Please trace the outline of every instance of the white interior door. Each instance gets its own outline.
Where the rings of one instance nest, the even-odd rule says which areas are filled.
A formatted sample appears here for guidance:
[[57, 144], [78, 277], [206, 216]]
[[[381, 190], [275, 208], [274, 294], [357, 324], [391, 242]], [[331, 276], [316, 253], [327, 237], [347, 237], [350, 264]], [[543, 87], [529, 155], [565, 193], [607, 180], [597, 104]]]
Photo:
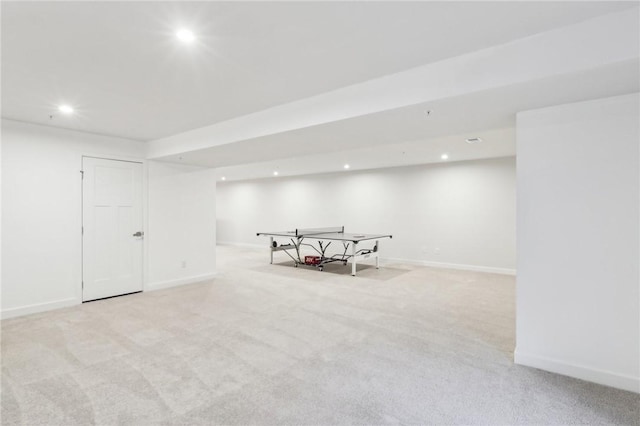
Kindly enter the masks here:
[[142, 163], [83, 157], [83, 301], [87, 301], [141, 291], [143, 286], [143, 237], [142, 188]]

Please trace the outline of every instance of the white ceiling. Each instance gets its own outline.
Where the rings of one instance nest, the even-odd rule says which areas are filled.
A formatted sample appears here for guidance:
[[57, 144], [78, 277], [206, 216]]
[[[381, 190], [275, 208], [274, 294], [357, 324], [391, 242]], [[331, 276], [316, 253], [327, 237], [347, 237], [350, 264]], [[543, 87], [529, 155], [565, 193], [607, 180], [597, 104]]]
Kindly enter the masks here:
[[[387, 77], [403, 82], [403, 72], [453, 58], [462, 58], [480, 50], [517, 43], [553, 51], [553, 37], [563, 37], [559, 29], [638, 6], [637, 2], [588, 1], [558, 2], [59, 2], [4, 2], [2, 8], [2, 116], [6, 118], [149, 142], [150, 151], [153, 144], [173, 144], [167, 153], [149, 158], [218, 168], [218, 176], [232, 180], [272, 176], [273, 170], [279, 170], [281, 176], [340, 171], [346, 162], [352, 170], [437, 162], [444, 151], [454, 161], [515, 155], [515, 113], [523, 110], [638, 91], [638, 55], [612, 57], [608, 63], [569, 73], [546, 68], [546, 77], [531, 77], [516, 84], [502, 83], [492, 88], [391, 108], [272, 133], [255, 121], [259, 135], [221, 144], [207, 128], [213, 124], [253, 123], [242, 119], [283, 106], [291, 111], [320, 95], [348, 91], [364, 82], [377, 82], [367, 87], [385, 87]], [[183, 135], [200, 128], [204, 147], [196, 149], [177, 143]], [[190, 27], [198, 36], [197, 42], [189, 47], [178, 42], [174, 34], [179, 27]], [[60, 103], [70, 103], [78, 112], [66, 118], [55, 111]], [[467, 145], [463, 139], [474, 136], [484, 137], [482, 145]], [[521, 59], [514, 69], [537, 66]], [[537, 34], [554, 35], [526, 44]], [[600, 23], [582, 29], [587, 34]], [[617, 21], [609, 19], [609, 26], [615, 29]], [[429, 84], [438, 86], [440, 80], [429, 80]], [[479, 57], [488, 59], [489, 49]], [[473, 76], [474, 68], [462, 72]]]
[[[298, 175], [342, 171], [344, 163], [350, 165], [349, 170], [355, 170], [441, 162], [441, 154], [448, 153], [448, 161], [454, 161], [511, 156], [516, 155], [515, 132], [515, 111], [520, 111], [640, 91], [638, 77], [639, 61], [630, 61], [577, 74], [565, 75], [496, 90], [485, 91], [433, 103], [417, 105], [284, 133], [172, 156], [165, 158], [172, 161], [204, 165], [220, 165], [217, 171], [218, 178], [225, 176], [228, 181], [272, 176], [273, 170], [278, 170], [279, 176]], [[480, 137], [484, 141], [480, 144], [468, 145], [465, 138]], [[309, 150], [307, 144], [320, 148]]]
[[[392, 167], [421, 164], [462, 161], [489, 158], [515, 156], [515, 128], [509, 127], [432, 138], [428, 140], [419, 140], [336, 151], [319, 151], [311, 155], [301, 155], [232, 166], [221, 167], [216, 170], [217, 180], [225, 178], [227, 182], [247, 179], [274, 178], [273, 172], [278, 171], [278, 177], [337, 172], [347, 173], [351, 171]], [[468, 144], [465, 138], [482, 137], [482, 143]], [[448, 159], [444, 160], [440, 157], [447, 153]], [[348, 169], [343, 168], [345, 164], [349, 165]]]
[[[575, 23], [599, 15], [635, 6], [637, 2], [52, 2], [2, 2], [2, 115], [7, 118], [141, 140], [156, 139], [418, 66]], [[198, 42], [191, 46], [180, 45], [174, 37], [174, 30], [185, 25], [196, 31]], [[64, 101], [76, 107], [79, 114], [69, 118], [56, 115], [55, 106]], [[244, 161], [240, 155], [234, 163]]]

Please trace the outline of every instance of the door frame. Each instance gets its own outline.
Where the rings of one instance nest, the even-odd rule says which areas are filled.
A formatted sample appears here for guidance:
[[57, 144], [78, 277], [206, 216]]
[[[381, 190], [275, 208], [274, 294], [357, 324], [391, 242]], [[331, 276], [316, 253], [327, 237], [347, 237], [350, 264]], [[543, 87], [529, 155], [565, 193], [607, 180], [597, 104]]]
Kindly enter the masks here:
[[137, 157], [113, 155], [90, 153], [82, 153], [79, 160], [80, 165], [79, 170], [80, 183], [79, 188], [80, 195], [79, 200], [79, 223], [78, 228], [79, 232], [80, 278], [79, 282], [77, 286], [76, 297], [80, 304], [84, 303], [83, 298], [84, 260], [84, 240], [82, 231], [84, 223], [84, 207], [83, 188], [84, 184], [83, 173], [83, 162], [84, 158], [91, 158], [136, 163], [142, 163], [142, 216], [143, 230], [145, 238], [142, 239], [143, 250], [142, 259], [142, 292], [147, 291], [148, 263], [148, 246], [147, 242], [148, 230], [148, 173], [147, 160], [142, 158]]

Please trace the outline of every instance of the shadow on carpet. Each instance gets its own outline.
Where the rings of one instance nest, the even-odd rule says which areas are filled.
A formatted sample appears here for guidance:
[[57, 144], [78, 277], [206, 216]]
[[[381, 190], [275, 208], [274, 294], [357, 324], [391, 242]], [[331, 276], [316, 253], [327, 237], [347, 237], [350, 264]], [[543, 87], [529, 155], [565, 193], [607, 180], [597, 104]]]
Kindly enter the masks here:
[[[323, 265], [323, 272], [313, 266], [303, 265], [295, 266], [291, 260], [277, 263], [260, 265], [251, 269], [257, 271], [290, 276], [293, 271], [299, 270], [309, 274], [306, 278], [311, 279], [315, 278], [313, 274], [318, 274], [319, 279], [323, 274], [332, 275], [351, 276], [351, 264], [343, 265], [339, 262]], [[408, 269], [404, 269], [395, 267], [383, 266], [376, 270], [375, 265], [363, 264], [358, 264], [356, 278], [360, 277], [370, 279], [384, 281], [393, 279], [411, 271]]]

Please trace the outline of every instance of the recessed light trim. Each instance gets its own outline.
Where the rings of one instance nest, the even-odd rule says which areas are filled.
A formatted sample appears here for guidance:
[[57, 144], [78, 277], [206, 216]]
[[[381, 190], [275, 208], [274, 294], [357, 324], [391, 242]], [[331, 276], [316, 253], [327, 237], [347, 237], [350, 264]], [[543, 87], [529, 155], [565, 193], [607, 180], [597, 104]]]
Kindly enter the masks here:
[[441, 155], [441, 159], [443, 160], [447, 160], [449, 159], [449, 155], [446, 153], [445, 153]]
[[465, 139], [466, 143], [471, 144], [481, 143], [484, 140], [478, 137], [472, 137], [474, 138], [469, 138]]
[[74, 108], [68, 105], [64, 104], [58, 107], [58, 109], [61, 113], [69, 115], [74, 113]]
[[183, 42], [187, 44], [193, 43], [195, 41], [196, 37], [194, 33], [190, 30], [185, 28], [178, 30], [175, 34], [178, 39]]
[[226, 177], [224, 176], [220, 178], [222, 179], [220, 180], [225, 181], [226, 179]]
[[350, 165], [349, 164], [345, 164], [344, 167], [344, 169], [349, 169], [350, 167]]
[[278, 171], [274, 171], [273, 174], [274, 176], [278, 176], [279, 172]]

